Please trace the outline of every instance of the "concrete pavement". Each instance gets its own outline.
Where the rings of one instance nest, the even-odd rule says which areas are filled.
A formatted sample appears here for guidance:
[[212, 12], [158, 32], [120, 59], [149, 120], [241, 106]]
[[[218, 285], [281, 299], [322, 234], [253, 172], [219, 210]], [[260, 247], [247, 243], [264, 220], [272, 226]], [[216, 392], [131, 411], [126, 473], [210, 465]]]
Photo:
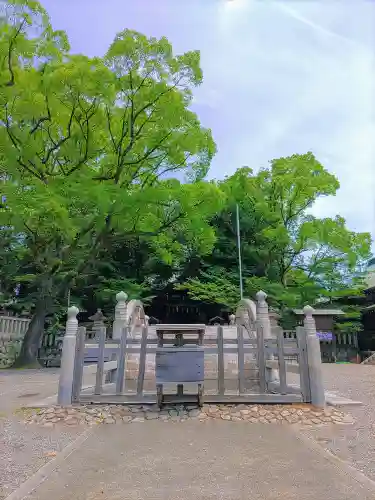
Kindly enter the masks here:
[[[349, 471], [346, 466], [331, 459], [322, 450], [311, 447], [299, 439], [294, 430], [289, 426], [237, 423], [220, 421], [207, 424], [194, 421], [179, 423], [165, 423], [157, 421], [151, 421], [146, 424], [132, 424], [128, 426], [105, 425], [94, 428], [91, 435], [75, 450], [47, 465], [50, 469], [41, 474], [39, 479], [24, 484], [19, 496], [14, 496], [11, 500], [22, 498], [26, 500], [98, 500], [209, 500], [213, 499], [238, 500], [315, 500], [322, 497], [331, 500], [373, 500], [375, 496], [373, 483]], [[26, 488], [35, 490], [26, 496]]]

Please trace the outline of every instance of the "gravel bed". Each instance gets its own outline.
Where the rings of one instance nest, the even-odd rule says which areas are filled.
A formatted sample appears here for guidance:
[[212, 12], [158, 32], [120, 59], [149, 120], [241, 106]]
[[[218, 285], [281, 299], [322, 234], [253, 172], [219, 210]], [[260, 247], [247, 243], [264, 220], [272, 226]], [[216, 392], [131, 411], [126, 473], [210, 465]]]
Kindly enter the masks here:
[[68, 445], [84, 430], [80, 427], [70, 428], [66, 427], [58, 429], [48, 429], [41, 427], [25, 427], [16, 416], [9, 418], [0, 418], [0, 499], [4, 499], [15, 489], [38, 470], [42, 466], [51, 459], [60, 451]]
[[367, 365], [341, 364], [323, 364], [323, 370], [326, 390], [335, 391], [341, 395], [362, 402], [362, 406], [345, 406], [342, 410], [353, 418], [354, 424], [350, 426], [335, 426], [310, 428], [303, 431], [320, 443], [326, 449], [352, 465], [375, 481], [375, 375], [375, 366]]
[[278, 424], [282, 423], [297, 424], [302, 424], [310, 426], [326, 424], [353, 424], [353, 418], [333, 408], [320, 409], [307, 405], [241, 405], [208, 405], [200, 409], [195, 406], [179, 405], [164, 406], [161, 410], [155, 405], [92, 405], [64, 408], [57, 406], [41, 409], [36, 409], [28, 413], [23, 422], [30, 425], [37, 424], [47, 428], [63, 425], [68, 426], [106, 424], [128, 424], [134, 422], [144, 422], [157, 419], [170, 422], [182, 422], [192, 418], [203, 422], [218, 419], [236, 422], [243, 421], [250, 423]]

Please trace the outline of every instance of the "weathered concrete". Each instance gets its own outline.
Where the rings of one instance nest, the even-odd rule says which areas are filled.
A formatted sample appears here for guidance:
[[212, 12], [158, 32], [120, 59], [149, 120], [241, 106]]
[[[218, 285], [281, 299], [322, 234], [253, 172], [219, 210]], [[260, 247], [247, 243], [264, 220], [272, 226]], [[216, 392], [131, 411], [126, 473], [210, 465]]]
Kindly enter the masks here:
[[346, 426], [325, 426], [312, 428], [305, 431], [319, 442], [321, 446], [342, 459], [347, 461], [375, 481], [375, 453], [374, 440], [375, 418], [375, 366], [367, 365], [343, 364], [324, 364], [323, 367], [325, 387], [330, 390], [349, 398], [358, 399], [364, 404], [360, 405], [346, 405], [341, 409], [354, 418], [354, 425]]
[[79, 311], [77, 307], [73, 306], [68, 309], [68, 319], [67, 319], [65, 335], [63, 341], [61, 366], [58, 390], [58, 404], [66, 406], [71, 405], [72, 401], [72, 390], [74, 369], [76, 342], [76, 338], [78, 330], [78, 324], [77, 315]]
[[311, 396], [311, 403], [316, 406], [321, 407], [325, 407], [325, 396], [323, 378], [320, 344], [318, 337], [317, 339], [315, 320], [313, 316], [313, 308], [310, 306], [305, 306], [303, 310], [305, 315], [304, 320], [304, 326], [306, 338], [309, 372], [309, 377]]
[[311, 448], [297, 438], [295, 433], [287, 426], [281, 433], [278, 427], [257, 425], [247, 426], [241, 423], [214, 422], [209, 424], [188, 422], [181, 433], [181, 426], [155, 421], [146, 426], [139, 424], [132, 425], [120, 432], [117, 426], [101, 426], [75, 451], [65, 461], [56, 460], [56, 469], [29, 495], [25, 497], [29, 500], [69, 500], [73, 498], [91, 500], [101, 499], [112, 500], [128, 499], [137, 500], [206, 500], [224, 498], [228, 500], [274, 500], [284, 498], [288, 500], [314, 500], [327, 497], [331, 500], [374, 500], [375, 490], [371, 483], [350, 475], [346, 469], [315, 449]]

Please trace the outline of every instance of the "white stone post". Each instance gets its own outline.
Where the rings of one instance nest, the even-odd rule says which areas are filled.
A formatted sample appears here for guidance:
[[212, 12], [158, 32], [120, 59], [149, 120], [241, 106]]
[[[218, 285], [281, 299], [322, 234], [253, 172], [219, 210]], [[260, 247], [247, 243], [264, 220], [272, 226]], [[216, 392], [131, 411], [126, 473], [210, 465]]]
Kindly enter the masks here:
[[117, 293], [116, 298], [117, 303], [115, 309], [115, 318], [113, 324], [112, 338], [115, 339], [121, 340], [122, 333], [123, 329], [127, 326], [128, 317], [127, 310], [127, 303], [126, 303], [128, 296], [126, 293], [121, 291], [121, 292]]
[[144, 326], [149, 326], [149, 321], [150, 317], [147, 315], [145, 315], [144, 318]]
[[72, 404], [72, 391], [74, 368], [75, 359], [76, 339], [78, 328], [78, 324], [77, 315], [79, 311], [78, 307], [72, 306], [67, 311], [68, 318], [67, 318], [65, 334], [63, 341], [60, 375], [59, 380], [58, 395], [57, 404], [63, 406], [68, 406]]
[[230, 314], [229, 317], [229, 324], [230, 326], [234, 326], [236, 322], [236, 316], [234, 314]]
[[[257, 302], [256, 307], [256, 317], [257, 321], [263, 329], [263, 335], [264, 339], [268, 339], [272, 338], [271, 331], [271, 322], [270, 322], [268, 305], [266, 299], [267, 295], [264, 291], [259, 291], [256, 295]], [[266, 372], [267, 378], [267, 382], [273, 382], [278, 380], [278, 370], [274, 369], [267, 369]], [[273, 360], [274, 356], [269, 354], [267, 357], [268, 360]]]
[[311, 402], [314, 406], [321, 407], [325, 407], [325, 396], [323, 380], [321, 356], [320, 343], [319, 339], [317, 336], [315, 320], [313, 316], [314, 309], [310, 306], [306, 305], [303, 310], [305, 315], [304, 320], [304, 326], [306, 338], [309, 375], [311, 395]]

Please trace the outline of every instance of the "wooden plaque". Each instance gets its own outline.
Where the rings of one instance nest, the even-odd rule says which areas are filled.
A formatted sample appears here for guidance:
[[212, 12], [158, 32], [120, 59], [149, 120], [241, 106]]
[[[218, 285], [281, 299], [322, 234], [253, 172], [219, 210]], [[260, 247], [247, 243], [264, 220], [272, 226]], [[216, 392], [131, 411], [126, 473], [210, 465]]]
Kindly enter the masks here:
[[155, 367], [157, 384], [172, 383], [182, 384], [185, 383], [200, 383], [204, 381], [204, 349], [199, 347], [190, 348], [186, 347], [178, 347], [174, 348], [161, 348], [157, 349]]

